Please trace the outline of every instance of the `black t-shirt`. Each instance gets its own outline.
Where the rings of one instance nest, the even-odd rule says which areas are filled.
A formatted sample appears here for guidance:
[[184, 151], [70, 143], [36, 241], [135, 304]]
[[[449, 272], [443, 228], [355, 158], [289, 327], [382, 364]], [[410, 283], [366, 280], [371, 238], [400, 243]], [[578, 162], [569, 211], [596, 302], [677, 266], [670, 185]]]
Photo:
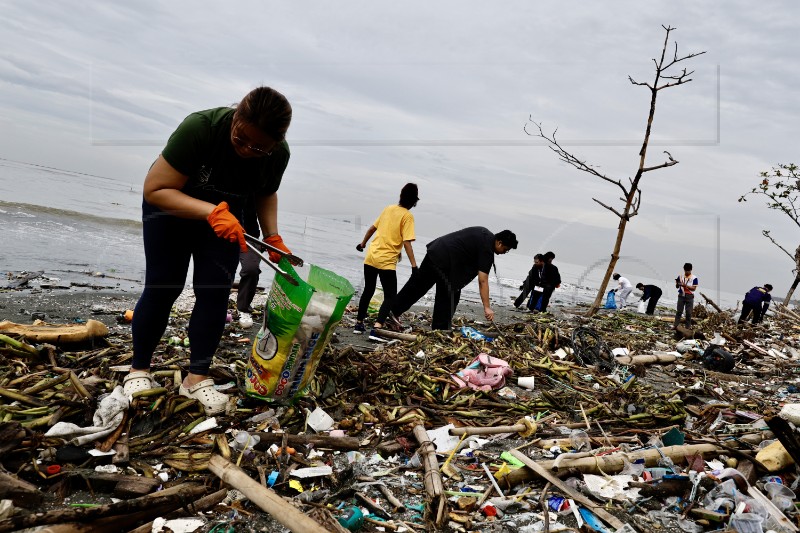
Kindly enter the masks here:
[[254, 158], [242, 158], [237, 155], [231, 142], [231, 127], [234, 108], [216, 108], [189, 114], [170, 137], [161, 155], [174, 169], [190, 178], [182, 190], [190, 196], [215, 204], [225, 201], [229, 204], [231, 212], [242, 221], [247, 197], [267, 196], [277, 191], [290, 156], [288, 144], [284, 141], [269, 156]]
[[479, 272], [489, 273], [494, 261], [494, 249], [495, 235], [485, 227], [470, 227], [439, 237], [427, 245], [428, 255], [440, 269], [448, 275], [448, 278], [455, 288], [461, 289], [476, 277]]
[[541, 276], [541, 284], [544, 288], [553, 289], [561, 283], [561, 277], [559, 271], [557, 267], [551, 263], [545, 263]]

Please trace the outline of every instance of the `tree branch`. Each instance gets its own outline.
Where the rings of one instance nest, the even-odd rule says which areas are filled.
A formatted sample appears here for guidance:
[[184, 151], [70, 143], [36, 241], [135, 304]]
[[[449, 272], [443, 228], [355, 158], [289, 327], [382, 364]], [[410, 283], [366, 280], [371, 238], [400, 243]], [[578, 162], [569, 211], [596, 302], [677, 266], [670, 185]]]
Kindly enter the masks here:
[[772, 243], [785, 253], [791, 260], [794, 264], [795, 260], [794, 255], [790, 253], [771, 237], [770, 230], [762, 230], [762, 235], [769, 239]]
[[528, 131], [527, 124], [523, 127], [526, 134], [543, 138], [550, 144], [549, 148], [558, 155], [559, 159], [579, 170], [586, 172], [617, 186], [621, 189], [625, 197], [630, 193], [619, 180], [615, 180], [606, 176], [584, 161], [581, 160], [563, 148], [556, 139], [556, 129], [550, 138], [544, 132], [541, 123], [537, 123], [529, 116], [529, 122], [535, 125], [538, 129], [538, 133]]
[[653, 88], [649, 83], [645, 82], [639, 82], [635, 81], [629, 74], [628, 78], [630, 82], [634, 85], [645, 86], [652, 90]]
[[673, 158], [669, 152], [665, 151], [663, 152], [668, 155], [669, 161], [657, 166], [642, 168], [642, 173], [662, 168], [664, 168], [678, 164], [680, 162]]
[[620, 213], [615, 209], [601, 202], [595, 198], [592, 198], [593, 202], [594, 201], [603, 207], [611, 211], [620, 218], [622, 219], [626, 218], [625, 215], [624, 215]]

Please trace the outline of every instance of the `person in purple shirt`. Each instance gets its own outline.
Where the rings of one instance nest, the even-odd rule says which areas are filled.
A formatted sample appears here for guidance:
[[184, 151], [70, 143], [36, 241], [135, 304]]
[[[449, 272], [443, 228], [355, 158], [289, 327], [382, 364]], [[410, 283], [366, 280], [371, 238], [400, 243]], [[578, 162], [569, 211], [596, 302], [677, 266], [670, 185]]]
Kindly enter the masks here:
[[752, 288], [745, 296], [742, 305], [742, 311], [737, 324], [741, 324], [747, 321], [749, 315], [752, 313], [752, 324], [760, 323], [769, 307], [771, 301], [771, 297], [770, 293], [773, 288], [771, 284], [766, 284], [760, 287], [758, 286]]

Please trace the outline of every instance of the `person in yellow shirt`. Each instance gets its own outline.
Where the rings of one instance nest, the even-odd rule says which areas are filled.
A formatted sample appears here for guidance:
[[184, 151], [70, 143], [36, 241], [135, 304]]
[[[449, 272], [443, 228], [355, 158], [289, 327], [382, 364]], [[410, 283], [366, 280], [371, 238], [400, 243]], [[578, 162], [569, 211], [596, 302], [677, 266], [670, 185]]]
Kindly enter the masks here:
[[372, 235], [378, 233], [369, 246], [364, 263], [364, 286], [358, 308], [357, 321], [353, 333], [362, 333], [366, 331], [364, 320], [367, 314], [369, 303], [375, 291], [378, 277], [380, 281], [384, 294], [384, 300], [380, 308], [374, 326], [380, 329], [387, 316], [397, 292], [396, 266], [404, 248], [412, 267], [412, 275], [418, 270], [411, 243], [415, 240], [414, 218], [410, 211], [418, 202], [418, 186], [413, 183], [407, 183], [401, 190], [399, 203], [387, 206], [367, 231], [361, 243], [355, 247], [362, 253]]

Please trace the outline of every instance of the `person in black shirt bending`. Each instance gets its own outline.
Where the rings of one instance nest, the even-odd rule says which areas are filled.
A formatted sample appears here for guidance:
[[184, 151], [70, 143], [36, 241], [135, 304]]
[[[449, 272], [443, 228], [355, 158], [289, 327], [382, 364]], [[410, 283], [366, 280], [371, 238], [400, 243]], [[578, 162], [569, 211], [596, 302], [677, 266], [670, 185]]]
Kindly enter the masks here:
[[431, 287], [436, 286], [436, 292], [431, 328], [450, 330], [454, 313], [459, 301], [461, 290], [477, 276], [481, 300], [483, 304], [485, 317], [493, 321], [494, 313], [490, 305], [488, 278], [489, 272], [494, 263], [494, 254], [506, 254], [511, 249], [516, 249], [518, 244], [515, 234], [507, 229], [495, 234], [483, 227], [470, 227], [439, 237], [427, 245], [427, 253], [417, 272], [411, 277], [396, 297], [386, 324], [395, 329], [403, 328], [397, 318], [423, 297]]
[[637, 283], [636, 288], [644, 292], [640, 301], [647, 301], [648, 303], [645, 314], [649, 315], [653, 315], [658, 302], [663, 293], [662, 289], [654, 285], [645, 285], [642, 283]]

